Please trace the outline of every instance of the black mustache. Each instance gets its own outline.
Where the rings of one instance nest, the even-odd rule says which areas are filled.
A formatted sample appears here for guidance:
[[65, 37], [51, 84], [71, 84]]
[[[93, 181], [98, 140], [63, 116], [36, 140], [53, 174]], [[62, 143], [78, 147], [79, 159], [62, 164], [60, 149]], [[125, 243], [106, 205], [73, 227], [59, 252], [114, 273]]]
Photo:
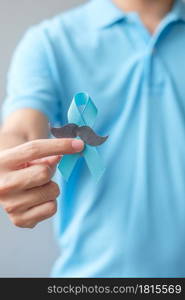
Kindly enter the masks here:
[[59, 128], [51, 128], [51, 131], [52, 135], [58, 138], [74, 138], [79, 137], [87, 144], [93, 146], [97, 146], [102, 144], [107, 140], [108, 136], [104, 137], [99, 136], [88, 126], [79, 126], [75, 124], [71, 123]]

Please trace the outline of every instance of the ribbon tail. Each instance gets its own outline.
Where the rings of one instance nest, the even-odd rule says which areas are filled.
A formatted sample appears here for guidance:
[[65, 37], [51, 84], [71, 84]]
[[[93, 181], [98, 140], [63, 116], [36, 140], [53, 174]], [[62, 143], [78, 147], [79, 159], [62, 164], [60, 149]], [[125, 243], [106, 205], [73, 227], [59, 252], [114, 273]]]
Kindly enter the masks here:
[[80, 156], [80, 154], [78, 153], [74, 154], [68, 154], [63, 156], [58, 166], [59, 169], [62, 175], [66, 181], [68, 180], [74, 168], [76, 163]]
[[105, 167], [102, 161], [102, 159], [99, 154], [96, 148], [86, 145], [85, 149], [83, 153], [85, 160], [90, 171], [96, 182], [98, 182], [102, 176], [105, 170]]

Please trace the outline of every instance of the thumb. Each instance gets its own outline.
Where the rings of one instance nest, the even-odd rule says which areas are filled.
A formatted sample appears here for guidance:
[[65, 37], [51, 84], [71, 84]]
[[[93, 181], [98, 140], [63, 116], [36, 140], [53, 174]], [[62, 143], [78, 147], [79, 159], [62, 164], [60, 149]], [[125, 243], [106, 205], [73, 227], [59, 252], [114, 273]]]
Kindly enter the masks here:
[[21, 169], [26, 168], [30, 166], [41, 164], [49, 165], [47, 166], [51, 168], [51, 169], [55, 169], [56, 165], [60, 160], [62, 156], [61, 155], [58, 155], [54, 156], [50, 156], [39, 159], [34, 160], [23, 164], [24, 165], [20, 165], [17, 169]]
[[56, 164], [60, 161], [61, 157], [62, 156], [58, 155], [56, 156], [45, 157], [40, 159], [39, 159], [29, 162], [28, 163], [27, 167], [30, 166], [41, 164], [43, 164], [47, 165], [50, 169], [52, 176], [53, 176], [56, 170]]
[[62, 156], [58, 155], [54, 156], [50, 156], [35, 160], [32, 161], [28, 163], [29, 166], [34, 165], [41, 164], [45, 164], [51, 167], [54, 167], [60, 160]]

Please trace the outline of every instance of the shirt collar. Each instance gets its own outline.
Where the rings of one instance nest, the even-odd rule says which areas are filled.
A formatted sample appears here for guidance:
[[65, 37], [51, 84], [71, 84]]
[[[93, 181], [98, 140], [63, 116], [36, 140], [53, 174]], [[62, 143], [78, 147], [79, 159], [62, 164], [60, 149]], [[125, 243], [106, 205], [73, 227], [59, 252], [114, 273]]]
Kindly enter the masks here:
[[103, 28], [111, 25], [125, 18], [126, 14], [115, 5], [114, 4], [112, 1], [113, 0], [91, 0], [88, 5], [88, 15], [89, 19], [91, 22], [93, 27], [99, 28]]
[[181, 21], [185, 21], [185, 2], [182, 0], [176, 0], [174, 4], [170, 13], [169, 14], [171, 17], [178, 21], [178, 20]]
[[[93, 27], [98, 28], [103, 28], [109, 26], [110, 26], [124, 19], [129, 16], [130, 13], [128, 13], [124, 12], [115, 5], [112, 0], [91, 0], [88, 5], [88, 17], [91, 22]], [[173, 19], [185, 21], [185, 2], [182, 0], [175, 0], [175, 2], [171, 11], [169, 14]]]

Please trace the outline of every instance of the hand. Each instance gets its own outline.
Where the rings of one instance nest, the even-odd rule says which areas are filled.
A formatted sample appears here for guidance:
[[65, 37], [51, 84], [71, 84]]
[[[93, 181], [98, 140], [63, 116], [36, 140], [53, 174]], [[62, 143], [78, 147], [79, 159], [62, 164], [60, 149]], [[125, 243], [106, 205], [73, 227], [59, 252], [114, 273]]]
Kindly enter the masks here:
[[36, 226], [36, 224], [54, 215], [57, 209], [56, 199], [60, 192], [57, 184], [51, 181], [56, 165], [59, 160], [61, 155], [79, 152], [83, 150], [83, 143], [81, 140], [65, 139], [44, 139], [42, 140], [35, 140], [10, 149], [4, 150], [0, 152], [0, 203], [8, 214], [10, 219], [14, 225], [24, 228], [32, 228]]

